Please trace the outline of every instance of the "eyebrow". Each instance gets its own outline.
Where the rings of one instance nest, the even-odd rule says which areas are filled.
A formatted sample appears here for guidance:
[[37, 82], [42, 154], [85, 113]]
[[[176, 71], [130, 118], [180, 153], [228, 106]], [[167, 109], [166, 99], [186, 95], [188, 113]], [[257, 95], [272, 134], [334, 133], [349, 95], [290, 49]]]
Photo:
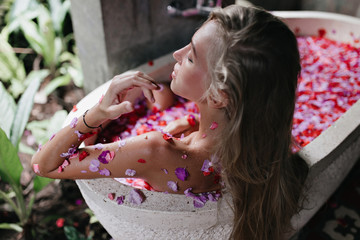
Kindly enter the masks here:
[[191, 41], [191, 45], [195, 56], [197, 59], [197, 55], [196, 51], [195, 46], [192, 40]]

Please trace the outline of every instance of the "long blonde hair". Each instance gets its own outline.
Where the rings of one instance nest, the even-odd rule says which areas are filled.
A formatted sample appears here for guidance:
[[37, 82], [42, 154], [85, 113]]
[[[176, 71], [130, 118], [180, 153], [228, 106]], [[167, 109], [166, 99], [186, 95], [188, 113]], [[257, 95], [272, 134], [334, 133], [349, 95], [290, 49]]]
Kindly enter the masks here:
[[212, 13], [208, 21], [212, 20], [218, 23], [219, 29], [216, 47], [219, 51], [214, 51], [211, 65], [214, 69], [211, 83], [207, 94], [215, 98], [219, 97], [219, 90], [223, 91], [228, 98], [228, 103], [225, 109], [229, 121], [222, 134], [220, 143], [217, 147], [217, 153], [221, 158], [221, 166], [226, 187], [232, 194], [234, 209], [234, 224], [231, 239], [272, 239], [276, 240], [282, 239], [285, 233], [291, 230], [290, 218], [299, 211], [299, 200], [301, 196], [303, 183], [307, 173], [307, 168], [305, 164], [298, 156], [291, 153], [292, 136], [291, 131], [296, 96], [297, 80], [300, 69], [299, 54], [295, 36], [283, 22], [266, 11], [255, 8], [246, 8], [238, 6], [231, 6]]

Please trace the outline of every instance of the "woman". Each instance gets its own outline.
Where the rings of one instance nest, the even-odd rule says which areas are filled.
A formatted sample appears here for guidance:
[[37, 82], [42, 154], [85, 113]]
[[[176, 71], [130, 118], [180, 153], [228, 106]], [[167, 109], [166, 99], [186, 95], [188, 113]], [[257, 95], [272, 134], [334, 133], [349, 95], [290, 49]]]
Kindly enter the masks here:
[[[32, 159], [34, 171], [40, 175], [53, 178], [64, 178], [135, 177], [145, 179], [155, 190], [181, 194], [191, 187], [193, 193], [207, 192], [221, 189], [221, 185], [216, 179], [220, 172], [226, 188], [233, 195], [234, 213], [234, 224], [231, 239], [281, 239], [290, 228], [290, 219], [297, 211], [303, 181], [306, 175], [306, 167], [296, 156], [291, 154], [291, 131], [298, 74], [300, 69], [296, 38], [283, 22], [265, 11], [254, 8], [244, 8], [237, 6], [231, 6], [221, 10], [215, 11], [193, 37], [190, 44], [174, 53], [174, 57], [177, 62], [172, 73], [171, 90], [176, 94], [196, 103], [200, 112], [200, 116], [191, 116], [171, 123], [166, 129], [170, 134], [191, 133], [180, 139], [169, 137], [158, 132], [152, 132], [132, 138], [126, 142], [89, 146], [79, 149], [80, 143], [96, 129], [100, 129], [103, 123], [133, 110], [132, 102], [126, 101], [134, 98], [132, 88], [141, 89], [149, 102], [155, 102], [154, 93], [159, 87], [149, 75], [139, 72], [115, 76], [107, 92], [102, 100], [82, 116], [57, 133]], [[214, 171], [204, 174], [204, 164], [208, 160], [212, 160], [209, 165], [213, 166]]]

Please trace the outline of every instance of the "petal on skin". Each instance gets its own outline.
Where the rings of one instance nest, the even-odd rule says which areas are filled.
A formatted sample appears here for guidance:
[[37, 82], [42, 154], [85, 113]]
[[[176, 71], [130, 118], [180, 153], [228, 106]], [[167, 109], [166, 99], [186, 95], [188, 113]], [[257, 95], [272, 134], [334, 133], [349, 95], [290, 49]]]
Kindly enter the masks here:
[[95, 150], [99, 150], [103, 149], [103, 144], [99, 143], [97, 143], [97, 144], [93, 146]]
[[161, 169], [163, 170], [165, 174], [168, 174], [168, 170], [164, 168]]
[[56, 134], [52, 134], [52, 135], [49, 140], [50, 141], [54, 138]]
[[72, 112], [76, 112], [78, 110], [77, 105], [73, 105]]
[[107, 169], [105, 168], [99, 171], [100, 175], [109, 176], [110, 176], [110, 171]]
[[145, 197], [143, 193], [138, 189], [132, 189], [129, 194], [129, 202], [134, 204], [139, 205], [145, 200]]
[[175, 173], [178, 179], [183, 180], [181, 181], [185, 181], [189, 175], [188, 170], [187, 172], [186, 168], [184, 168], [178, 167], [180, 168], [176, 168]]
[[217, 128], [218, 127], [218, 123], [217, 122], [213, 122], [210, 127], [211, 130], [213, 130]]
[[104, 95], [103, 93], [99, 100], [99, 103], [101, 103], [104, 97]]
[[104, 150], [106, 151], [101, 152], [99, 156], [98, 155], [98, 159], [101, 163], [105, 164], [108, 164], [109, 163], [106, 158], [106, 155], [110, 153], [110, 151], [108, 150]]
[[99, 171], [100, 162], [96, 159], [94, 159], [90, 162], [89, 169], [90, 171], [95, 172]]
[[42, 147], [42, 145], [40, 143], [38, 146], [37, 152], [41, 151]]
[[61, 166], [64, 168], [70, 164], [68, 160], [66, 159], [65, 159]]
[[130, 176], [134, 176], [136, 173], [136, 171], [132, 169], [128, 169], [125, 171], [125, 175]]
[[168, 181], [167, 184], [167, 185], [172, 191], [177, 192], [178, 191], [178, 187], [176, 182], [172, 181]]
[[182, 159], [187, 159], [188, 155], [187, 157], [187, 154], [183, 154], [182, 157]]
[[124, 140], [120, 140], [118, 143], [119, 148], [123, 147], [124, 145], [125, 147], [126, 141]]
[[78, 122], [78, 118], [76, 117], [71, 121], [70, 126], [70, 128], [75, 128]]
[[63, 171], [63, 167], [61, 166], [59, 166], [58, 169], [58, 173], [61, 173]]
[[142, 159], [138, 159], [138, 162], [141, 163], [146, 163], [146, 160]]
[[87, 171], [85, 170], [81, 170], [81, 173], [87, 173]]
[[196, 197], [196, 195], [191, 192], [192, 188], [189, 188], [185, 190], [184, 193], [187, 197]]
[[106, 154], [105, 158], [107, 162], [108, 162], [112, 161], [115, 155], [115, 152], [114, 151], [110, 151]]
[[86, 158], [86, 157], [90, 155], [88, 152], [84, 151], [82, 151], [79, 155], [79, 161], [81, 161]]
[[33, 169], [35, 173], [40, 173], [39, 166], [38, 164], [33, 164]]
[[201, 171], [206, 172], [210, 172], [209, 168], [211, 167], [211, 162], [210, 161], [206, 159], [207, 160], [204, 160], [201, 170]]

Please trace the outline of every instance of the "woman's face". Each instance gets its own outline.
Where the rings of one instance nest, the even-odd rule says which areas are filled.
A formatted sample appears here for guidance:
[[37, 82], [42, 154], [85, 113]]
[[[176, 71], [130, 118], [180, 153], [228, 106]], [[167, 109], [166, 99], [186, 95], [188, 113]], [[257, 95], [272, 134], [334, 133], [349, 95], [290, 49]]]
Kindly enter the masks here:
[[185, 98], [196, 102], [199, 101], [206, 91], [210, 83], [210, 76], [208, 66], [208, 61], [207, 57], [209, 56], [208, 52], [212, 51], [213, 41], [216, 36], [217, 26], [214, 21], [210, 21], [201, 27], [194, 35], [190, 44], [181, 49], [178, 50], [172, 55], [177, 62], [174, 67], [174, 71], [172, 73], [172, 77], [171, 88], [174, 93]]

